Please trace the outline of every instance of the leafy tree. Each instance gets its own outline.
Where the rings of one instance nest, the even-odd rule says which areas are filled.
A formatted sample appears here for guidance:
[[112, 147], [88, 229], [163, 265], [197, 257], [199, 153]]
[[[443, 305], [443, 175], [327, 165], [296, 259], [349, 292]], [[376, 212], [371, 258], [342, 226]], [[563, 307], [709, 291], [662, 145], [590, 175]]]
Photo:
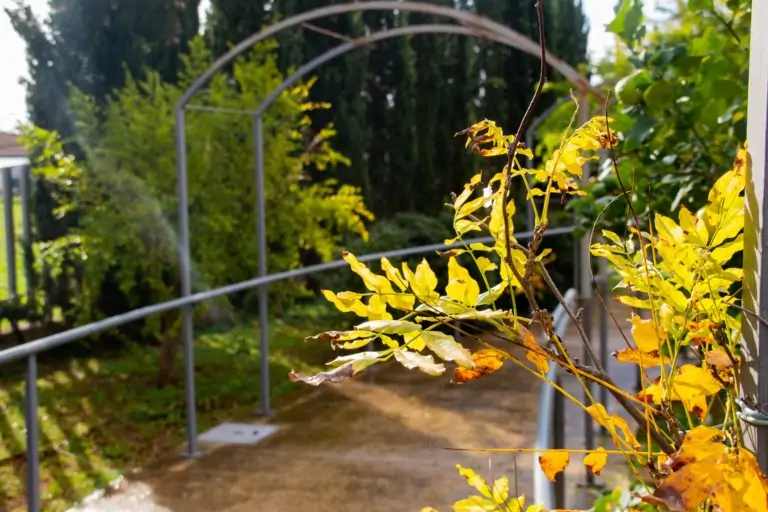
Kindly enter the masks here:
[[[78, 223], [68, 235], [39, 247], [40, 257], [53, 267], [67, 255], [80, 255], [77, 279], [71, 280], [78, 321], [83, 322], [178, 296], [177, 242], [175, 232], [177, 204], [173, 106], [185, 88], [211, 61], [211, 55], [197, 39], [184, 63], [178, 86], [162, 80], [158, 72], [149, 72], [145, 80], [130, 79], [101, 109], [94, 98], [78, 92], [72, 99], [82, 146], [87, 151], [88, 160], [76, 163], [63, 155], [60, 145], [43, 152], [35, 172], [66, 186], [67, 194], [59, 198], [59, 216], [78, 215]], [[280, 98], [264, 118], [267, 221], [270, 273], [299, 266], [302, 251], [311, 251], [324, 260], [330, 259], [341, 236], [348, 231], [366, 237], [365, 221], [371, 218], [356, 188], [328, 180], [308, 183], [303, 172], [310, 165], [320, 169], [346, 160], [329, 145], [334, 130], [322, 127], [306, 144], [306, 131], [311, 125], [305, 111], [319, 107], [307, 102], [311, 82], [299, 85]], [[256, 217], [250, 118], [191, 111], [187, 117], [191, 249], [195, 289], [215, 287], [253, 277], [257, 272]], [[215, 77], [198, 101], [206, 105], [245, 109], [264, 97], [284, 79], [267, 44], [233, 64], [233, 81], [226, 76]], [[145, 324], [148, 334], [175, 342], [173, 317]], [[29, 128], [26, 141], [31, 148], [56, 144], [56, 136], [39, 128]], [[282, 288], [279, 296], [286, 297], [290, 288]]]
[[[713, 1], [683, 0], [654, 31], [644, 24], [639, 0], [623, 0], [617, 7], [617, 17], [608, 27], [625, 43], [609, 61], [598, 68], [607, 89], [612, 86], [617, 104], [609, 107], [611, 115], [621, 122], [625, 136], [624, 143], [617, 148], [617, 163], [621, 180], [617, 179], [609, 161], [601, 170], [596, 183], [585, 190], [590, 194], [583, 200], [574, 202], [573, 208], [582, 213], [586, 222], [593, 222], [609, 203], [614, 205], [601, 216], [603, 223], [618, 229], [614, 222], [624, 217], [622, 202], [613, 200], [626, 190], [632, 189], [641, 222], [648, 222], [649, 211], [668, 213], [683, 205], [695, 205], [703, 202], [719, 172], [733, 160], [739, 142], [746, 137], [746, 109], [751, 2], [747, 0]], [[594, 105], [602, 110], [605, 105]]]

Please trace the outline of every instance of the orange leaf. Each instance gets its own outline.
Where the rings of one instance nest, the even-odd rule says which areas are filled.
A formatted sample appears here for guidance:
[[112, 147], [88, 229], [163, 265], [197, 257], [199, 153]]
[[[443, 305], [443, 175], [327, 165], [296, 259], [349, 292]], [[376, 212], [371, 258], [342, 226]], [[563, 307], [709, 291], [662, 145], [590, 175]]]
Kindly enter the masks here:
[[526, 328], [520, 325], [518, 329], [522, 343], [527, 350], [526, 354], [526, 358], [533, 363], [541, 374], [546, 374], [549, 369], [548, 357], [545, 355], [543, 350], [536, 340], [533, 334]]
[[568, 465], [570, 460], [570, 456], [569, 452], [561, 451], [551, 451], [539, 456], [539, 463], [544, 473], [551, 481], [555, 481], [556, 475], [564, 470]]
[[495, 372], [503, 366], [503, 362], [507, 359], [506, 355], [498, 351], [491, 349], [482, 349], [472, 354], [472, 358], [474, 362], [473, 368], [469, 368], [459, 367], [455, 370], [453, 382], [459, 384], [474, 380], [484, 375]]
[[735, 511], [764, 512], [768, 511], [768, 485], [763, 477], [754, 454], [745, 448], [734, 450], [723, 444], [724, 436], [722, 432], [711, 427], [701, 426], [693, 429], [685, 437], [680, 450], [670, 458], [666, 465], [672, 473], [662, 480], [653, 496], [642, 498], [646, 502], [667, 507], [672, 512], [692, 510], [709, 500], [716, 510]]
[[605, 449], [599, 446], [596, 450], [586, 455], [583, 461], [584, 465], [595, 475], [600, 475], [601, 470], [605, 465], [607, 461], [607, 453]]

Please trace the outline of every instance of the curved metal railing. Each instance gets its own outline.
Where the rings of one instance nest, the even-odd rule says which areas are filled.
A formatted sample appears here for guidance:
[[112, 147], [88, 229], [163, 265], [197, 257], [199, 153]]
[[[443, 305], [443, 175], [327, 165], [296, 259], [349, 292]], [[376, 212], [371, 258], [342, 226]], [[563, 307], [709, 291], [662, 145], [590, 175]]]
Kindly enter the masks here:
[[[539, 412], [535, 445], [534, 460], [534, 503], [542, 505], [545, 510], [561, 509], [565, 507], [564, 473], [559, 474], [554, 483], [547, 478], [537, 461], [540, 454], [549, 450], [564, 448], [565, 427], [564, 420], [564, 405], [563, 396], [548, 382], [554, 382], [559, 385], [561, 371], [558, 365], [551, 364], [547, 376], [548, 381], [542, 381], [539, 402]], [[555, 310], [553, 314], [553, 323], [556, 334], [563, 339], [570, 320], [562, 303]], [[574, 310], [578, 296], [578, 292], [572, 288], [564, 295], [565, 307]]]
[[[118, 315], [0, 351], [0, 366], [27, 358], [27, 370], [25, 378], [25, 418], [27, 434], [27, 474], [26, 478], [27, 488], [28, 511], [40, 511], [39, 443], [37, 369], [37, 356], [42, 353], [104, 331], [156, 314], [191, 306], [207, 300], [281, 281], [324, 271], [345, 267], [347, 263], [343, 259], [281, 272], [193, 294], [188, 296], [133, 310]], [[438, 243], [427, 245], [362, 255], [357, 258], [362, 262], [376, 261], [382, 257], [399, 258], [440, 250], [463, 247], [462, 242], [449, 245]], [[185, 373], [186, 400], [191, 410], [195, 411], [195, 385], [188, 385], [190, 380], [194, 384], [195, 376], [193, 371]], [[195, 456], [196, 434], [196, 423], [188, 422], [187, 441], [191, 456]], [[546, 236], [554, 236], [572, 233], [573, 227], [547, 229]], [[464, 244], [493, 242], [492, 237], [482, 237], [464, 241]], [[524, 232], [516, 234], [518, 240], [531, 239], [533, 232]], [[268, 386], [269, 376], [263, 371], [260, 376], [262, 387]], [[268, 350], [260, 355], [263, 360], [268, 359]], [[262, 324], [261, 329], [267, 328]]]

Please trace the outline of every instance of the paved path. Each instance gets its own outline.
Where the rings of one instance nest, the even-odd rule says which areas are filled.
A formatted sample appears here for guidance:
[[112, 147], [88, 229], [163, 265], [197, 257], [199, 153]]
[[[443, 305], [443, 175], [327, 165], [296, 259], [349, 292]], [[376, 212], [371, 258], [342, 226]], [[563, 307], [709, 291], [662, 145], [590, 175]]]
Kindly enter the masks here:
[[[451, 385], [448, 376], [434, 378], [394, 365], [339, 385], [325, 386], [278, 414], [273, 422], [281, 426], [279, 432], [254, 446], [204, 446], [204, 455], [196, 460], [170, 458], [130, 478], [116, 492], [78, 508], [78, 512], [167, 512], [269, 512], [298, 511], [369, 512], [416, 511], [427, 505], [449, 512], [451, 503], [472, 493], [456, 470], [456, 464], [472, 467], [486, 477], [507, 476], [532, 500], [532, 454], [453, 452], [445, 447], [534, 447], [540, 381], [511, 363], [498, 373], [461, 386]], [[584, 478], [580, 457], [574, 456], [566, 476], [570, 507], [589, 505], [589, 493], [578, 488]], [[575, 407], [566, 409], [567, 447], [583, 448], [583, 415]], [[610, 338], [611, 350], [624, 344], [615, 332]]]

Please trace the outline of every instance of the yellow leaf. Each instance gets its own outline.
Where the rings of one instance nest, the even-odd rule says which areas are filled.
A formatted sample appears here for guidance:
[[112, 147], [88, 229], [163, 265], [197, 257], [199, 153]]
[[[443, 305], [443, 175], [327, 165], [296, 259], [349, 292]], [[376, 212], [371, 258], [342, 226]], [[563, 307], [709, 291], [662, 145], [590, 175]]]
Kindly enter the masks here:
[[446, 287], [446, 294], [451, 298], [468, 306], [476, 306], [480, 290], [478, 283], [472, 278], [467, 270], [459, 264], [455, 257], [450, 257], [448, 266], [449, 276], [449, 281]]
[[398, 269], [394, 267], [391, 263], [386, 257], [381, 257], [381, 265], [388, 279], [398, 287], [401, 291], [405, 291], [407, 289], [408, 283], [403, 277]]
[[555, 481], [556, 475], [564, 470], [568, 465], [570, 460], [570, 456], [569, 452], [563, 451], [551, 451], [539, 456], [539, 463], [541, 468], [545, 474], [551, 481]]
[[663, 479], [652, 496], [643, 497], [643, 501], [656, 505], [664, 506], [673, 511], [684, 511], [697, 509], [708, 500], [715, 510], [729, 511], [768, 512], [768, 487], [753, 453], [746, 449], [732, 450], [723, 443], [725, 437], [721, 431], [710, 427], [700, 426], [691, 430], [685, 437], [679, 451], [671, 456], [666, 466], [671, 473]]
[[371, 320], [392, 320], [393, 316], [386, 311], [386, 303], [381, 295], [372, 295], [369, 299], [368, 304], [367, 317]]
[[[500, 197], [494, 201], [491, 212], [488, 228], [491, 235], [498, 241], [503, 241], [506, 239], [504, 235], [504, 218], [502, 214], [503, 201], [501, 197]], [[509, 201], [507, 204], [507, 213], [510, 237], [514, 231], [513, 219], [515, 212], [515, 205], [513, 201]]]
[[617, 361], [623, 363], [633, 363], [645, 368], [657, 366], [663, 363], [666, 364], [670, 364], [670, 360], [666, 356], [662, 356], [658, 351], [652, 352], [643, 352], [637, 349], [626, 348], [615, 352], [613, 354]]
[[488, 200], [486, 197], [481, 196], [474, 199], [461, 206], [455, 214], [455, 220], [461, 219], [468, 216], [472, 214], [483, 206]]
[[337, 308], [342, 312], [353, 312], [359, 316], [363, 317], [367, 317], [368, 313], [368, 308], [359, 299], [363, 296], [360, 294], [355, 294], [348, 292], [343, 296], [341, 292], [338, 295], [329, 290], [322, 290], [323, 296]]
[[433, 356], [429, 355], [425, 355], [403, 349], [394, 351], [395, 359], [402, 364], [405, 368], [412, 369], [416, 368], [430, 375], [435, 376], [441, 375], [445, 370], [445, 366], [440, 363], [435, 363]]
[[386, 277], [377, 275], [368, 268], [365, 264], [360, 262], [352, 253], [345, 251], [342, 258], [350, 265], [351, 270], [357, 274], [362, 278], [366, 288], [373, 292], [386, 294], [390, 293], [394, 293], [390, 283]]
[[497, 265], [486, 257], [482, 256], [475, 259], [479, 270], [483, 273], [497, 269]]
[[666, 390], [660, 378], [655, 383], [647, 387], [637, 395], [642, 400], [656, 404], [660, 404], [663, 400], [680, 401], [686, 409], [700, 418], [706, 417], [707, 407], [707, 397], [718, 392], [722, 388], [722, 384], [714, 378], [707, 369], [690, 365], [682, 365], [672, 379], [672, 387]]
[[455, 370], [453, 382], [457, 384], [465, 383], [476, 379], [484, 375], [498, 371], [502, 366], [507, 357], [502, 353], [492, 349], [483, 349], [472, 354], [472, 358], [474, 362], [473, 368], [469, 369], [460, 367]]
[[425, 258], [417, 265], [415, 273], [410, 270], [405, 262], [403, 262], [403, 271], [407, 280], [410, 285], [412, 290], [418, 299], [423, 302], [429, 302], [433, 300], [439, 299], [439, 295], [434, 291], [437, 285], [437, 279]]
[[607, 453], [605, 449], [599, 446], [596, 450], [586, 455], [583, 461], [584, 465], [595, 475], [600, 475], [601, 470], [605, 465], [607, 461]]
[[474, 361], [470, 352], [455, 340], [452, 336], [436, 331], [422, 331], [422, 337], [427, 347], [435, 353], [440, 358], [445, 361], [454, 361], [458, 364], [466, 368], [472, 368], [474, 365]]
[[640, 445], [628, 425], [626, 420], [616, 415], [610, 415], [602, 404], [596, 403], [586, 408], [586, 410], [598, 424], [602, 426], [611, 433], [614, 438], [619, 438], [618, 434], [621, 433], [624, 441], [633, 448], [639, 449]]
[[548, 357], [544, 353], [543, 348], [539, 345], [534, 336], [528, 329], [520, 325], [518, 329], [521, 342], [526, 349], [526, 358], [533, 363], [541, 374], [546, 374], [549, 369]]
[[488, 486], [482, 477], [476, 474], [476, 472], [470, 468], [466, 468], [457, 464], [457, 468], [459, 471], [460, 475], [464, 477], [469, 485], [479, 491], [484, 496], [488, 498], [492, 496]]
[[640, 351], [649, 353], [659, 351], [662, 343], [667, 339], [667, 334], [664, 328], [659, 325], [655, 327], [653, 319], [642, 319], [637, 315], [633, 315], [630, 319], [632, 325], [631, 332], [636, 345]]

